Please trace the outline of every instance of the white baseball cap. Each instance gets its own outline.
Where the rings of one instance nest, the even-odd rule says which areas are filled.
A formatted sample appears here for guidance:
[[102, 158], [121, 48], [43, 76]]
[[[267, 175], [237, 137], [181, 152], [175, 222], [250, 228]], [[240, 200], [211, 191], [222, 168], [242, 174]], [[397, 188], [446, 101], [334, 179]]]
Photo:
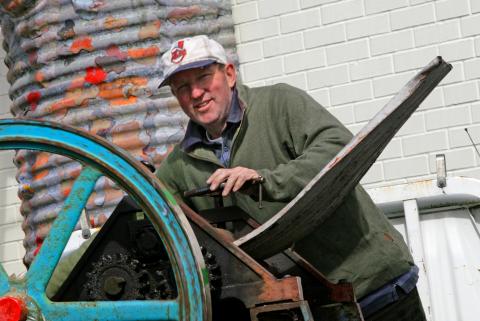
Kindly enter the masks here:
[[227, 57], [224, 48], [218, 42], [203, 35], [185, 38], [184, 38], [174, 42], [169, 50], [164, 53], [161, 58], [161, 64], [163, 68], [164, 76], [159, 88], [167, 84], [168, 84], [168, 79], [173, 75], [181, 71], [194, 68], [198, 68], [207, 66], [213, 63], [227, 64]]

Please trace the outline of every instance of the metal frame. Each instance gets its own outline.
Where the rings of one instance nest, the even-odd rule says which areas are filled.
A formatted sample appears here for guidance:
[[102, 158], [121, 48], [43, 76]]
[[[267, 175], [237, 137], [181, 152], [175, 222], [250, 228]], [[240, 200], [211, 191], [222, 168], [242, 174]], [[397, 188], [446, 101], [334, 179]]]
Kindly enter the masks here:
[[[438, 179], [425, 180], [369, 189], [367, 191], [375, 202], [401, 231], [404, 218], [404, 233], [415, 263], [419, 268], [419, 280], [417, 286], [428, 320], [438, 319], [447, 320], [460, 318], [460, 316], [473, 315], [471, 304], [479, 297], [465, 295], [462, 301], [455, 292], [471, 288], [472, 293], [478, 293], [478, 284], [457, 277], [459, 267], [463, 267], [467, 272], [469, 267], [477, 271], [478, 257], [471, 249], [459, 249], [466, 243], [479, 245], [480, 235], [480, 181], [475, 179], [463, 177], [447, 177], [442, 179], [443, 184], [438, 184]], [[440, 225], [434, 225], [441, 228], [441, 222], [452, 229], [433, 231], [431, 223], [437, 220]], [[435, 245], [435, 240], [446, 240], [442, 244], [452, 248], [442, 248], [442, 245]], [[442, 305], [447, 299], [454, 299], [446, 306]], [[437, 235], [446, 231], [454, 232], [451, 235], [445, 234]], [[454, 216], [450, 217], [448, 213], [458, 213]]]

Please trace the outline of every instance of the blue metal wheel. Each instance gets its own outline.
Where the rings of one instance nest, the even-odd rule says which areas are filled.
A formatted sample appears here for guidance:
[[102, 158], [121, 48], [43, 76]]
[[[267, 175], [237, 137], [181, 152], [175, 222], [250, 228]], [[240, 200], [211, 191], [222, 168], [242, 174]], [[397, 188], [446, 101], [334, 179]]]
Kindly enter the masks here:
[[[200, 249], [188, 222], [173, 197], [155, 177], [129, 155], [102, 139], [77, 129], [54, 123], [20, 119], [10, 120], [0, 120], [0, 150], [17, 149], [37, 150], [64, 155], [82, 163], [83, 169], [75, 181], [60, 213], [53, 223], [49, 234], [26, 274], [22, 279], [10, 278], [0, 264], [0, 299], [12, 297], [18, 298], [25, 303], [30, 313], [39, 315], [45, 320], [177, 320], [202, 321], [211, 319], [208, 279]], [[178, 295], [174, 300], [72, 302], [53, 302], [45, 294], [47, 284], [61, 256], [62, 252], [97, 181], [103, 175], [107, 176], [128, 192], [142, 209], [155, 227], [165, 245], [174, 272]]]

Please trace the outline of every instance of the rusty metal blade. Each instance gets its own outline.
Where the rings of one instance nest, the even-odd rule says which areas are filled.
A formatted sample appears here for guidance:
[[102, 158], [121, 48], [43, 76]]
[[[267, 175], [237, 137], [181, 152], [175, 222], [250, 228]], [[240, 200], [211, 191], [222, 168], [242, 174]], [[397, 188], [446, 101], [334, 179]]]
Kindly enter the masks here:
[[326, 165], [289, 204], [264, 224], [250, 233], [234, 242], [256, 259], [266, 258], [287, 248], [293, 243], [309, 234], [331, 214], [341, 203], [343, 199], [359, 182], [395, 134], [420, 104], [453, 67], [440, 57], [436, 57], [398, 92], [371, 121]]

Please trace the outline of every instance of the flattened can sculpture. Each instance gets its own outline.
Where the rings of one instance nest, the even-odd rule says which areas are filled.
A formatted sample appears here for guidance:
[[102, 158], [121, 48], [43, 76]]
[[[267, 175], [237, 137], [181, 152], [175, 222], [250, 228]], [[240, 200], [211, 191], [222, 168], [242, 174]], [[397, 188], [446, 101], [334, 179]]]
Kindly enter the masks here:
[[[203, 1], [167, 1], [151, 0], [133, 1], [79, 0], [15, 1], [2, 1], [2, 29], [7, 56], [5, 62], [9, 69], [7, 78], [11, 85], [9, 93], [12, 100], [11, 111], [15, 117], [25, 116], [36, 119], [52, 120], [81, 128], [105, 138], [141, 159], [157, 165], [183, 136], [186, 119], [175, 100], [167, 90], [158, 90], [158, 80], [162, 73], [159, 64], [159, 58], [175, 39], [189, 35], [208, 34], [226, 47], [231, 60], [237, 62], [230, 0]], [[41, 152], [18, 151], [14, 160], [18, 168], [19, 194], [22, 200], [21, 210], [24, 217], [25, 245], [27, 251], [24, 261], [28, 266], [38, 250], [71, 187], [71, 181], [80, 171], [80, 165], [64, 157]], [[94, 195], [88, 200], [87, 213], [93, 226], [101, 225], [110, 214], [123, 196], [123, 192], [103, 177], [97, 182]]]

